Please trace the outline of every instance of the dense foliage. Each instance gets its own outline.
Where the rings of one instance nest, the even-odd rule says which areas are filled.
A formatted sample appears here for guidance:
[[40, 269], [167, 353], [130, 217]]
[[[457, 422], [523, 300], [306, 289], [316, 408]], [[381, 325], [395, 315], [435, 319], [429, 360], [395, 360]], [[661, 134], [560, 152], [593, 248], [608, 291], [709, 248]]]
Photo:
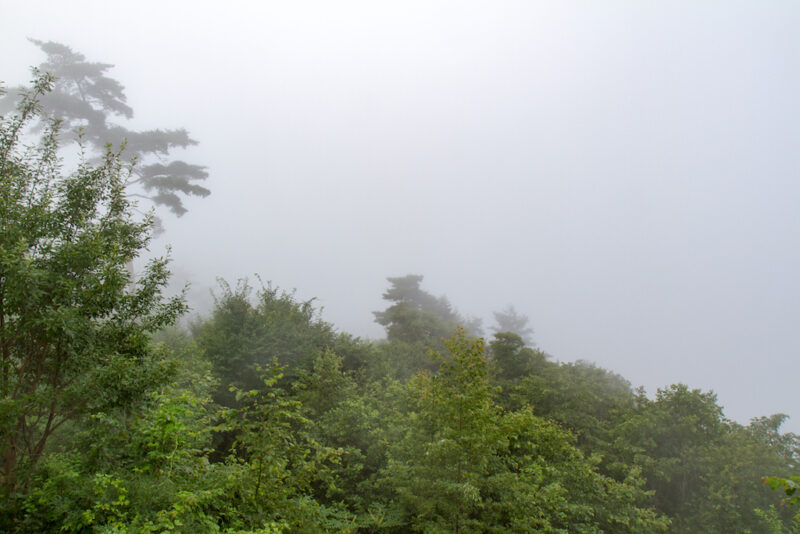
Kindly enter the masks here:
[[[371, 343], [339, 332], [321, 319], [315, 307], [273, 287], [221, 284], [213, 311], [186, 330], [171, 326], [184, 307], [180, 298], [162, 298], [167, 262], [157, 258], [135, 281], [125, 266], [147, 246], [153, 221], [136, 219], [124, 188], [132, 170], [111, 150], [100, 164], [81, 163], [75, 172], [63, 176], [57, 156], [58, 122], [51, 123], [33, 149], [22, 144], [26, 125], [37, 119], [37, 99], [49, 90], [52, 80], [44, 75], [21, 101], [17, 114], [2, 117], [0, 138], [0, 526], [3, 532], [173, 532], [280, 533], [287, 532], [626, 533], [796, 533], [792, 511], [779, 505], [782, 496], [761, 484], [762, 476], [797, 472], [798, 437], [780, 432], [783, 415], [759, 418], [746, 427], [726, 420], [714, 395], [679, 384], [663, 388], [652, 399], [615, 374], [585, 362], [557, 363], [531, 344], [527, 319], [510, 308], [495, 315], [498, 325], [489, 344], [446, 300], [423, 291], [419, 274], [389, 279], [386, 309], [375, 314], [387, 330], [386, 340]], [[797, 479], [768, 478], [767, 483], [794, 496]]]
[[146, 333], [167, 326], [184, 308], [180, 299], [162, 301], [160, 291], [167, 278], [166, 261], [155, 260], [133, 284], [125, 267], [148, 243], [151, 221], [135, 222], [123, 189], [129, 170], [121, 164], [118, 153], [108, 152], [102, 164], [92, 167], [82, 163], [72, 175], [61, 177], [56, 151], [59, 122], [51, 121], [38, 146], [23, 150], [20, 139], [26, 125], [35, 117], [37, 98], [50, 89], [51, 78], [44, 75], [23, 99], [18, 114], [0, 123], [0, 358], [2, 368], [0, 422], [3, 437], [0, 485], [4, 494], [13, 493], [26, 484], [25, 474], [37, 466], [50, 440], [62, 425], [85, 416], [127, 407], [165, 379], [164, 363], [149, 347]]

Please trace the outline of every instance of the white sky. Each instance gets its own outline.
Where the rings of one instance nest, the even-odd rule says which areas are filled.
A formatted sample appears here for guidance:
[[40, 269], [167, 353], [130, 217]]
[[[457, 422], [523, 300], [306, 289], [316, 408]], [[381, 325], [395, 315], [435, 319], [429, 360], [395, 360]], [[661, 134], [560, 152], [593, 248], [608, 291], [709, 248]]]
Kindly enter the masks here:
[[186, 128], [201, 144], [184, 155], [187, 161], [209, 165], [211, 198], [189, 201], [190, 212], [180, 220], [166, 216], [167, 233], [153, 249], [172, 243], [176, 276], [193, 282], [193, 301], [202, 306], [217, 275], [232, 280], [255, 273], [306, 298], [317, 296], [327, 319], [343, 330], [375, 338], [383, 334], [370, 313], [381, 308], [386, 276], [423, 273], [427, 290], [446, 295], [461, 312], [486, 318], [509, 303], [531, 317], [538, 345], [561, 361], [586, 359], [617, 372], [650, 392], [677, 381], [717, 392], [728, 416], [741, 422], [780, 411], [795, 416], [786, 429], [800, 432], [800, 412], [794, 402], [800, 341], [800, 105], [800, 2], [644, 2], [492, 1], [314, 2], [56, 2], [0, 0], [0, 79], [13, 86], [30, 78], [28, 69], [44, 57], [25, 37], [62, 42], [93, 60], [116, 64], [111, 74], [125, 86], [137, 128]]

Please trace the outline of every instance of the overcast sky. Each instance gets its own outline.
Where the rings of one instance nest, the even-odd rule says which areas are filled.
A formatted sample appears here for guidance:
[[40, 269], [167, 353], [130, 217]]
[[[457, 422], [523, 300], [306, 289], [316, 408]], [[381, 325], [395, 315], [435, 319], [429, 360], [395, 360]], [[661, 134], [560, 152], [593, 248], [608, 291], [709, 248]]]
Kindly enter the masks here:
[[794, 416], [785, 429], [800, 432], [800, 409], [796, 406], [800, 335], [800, 3], [795, 1], [534, 2], [530, 1], [265, 2], [137, 1], [56, 2], [0, 0], [0, 80], [11, 86], [30, 79], [28, 68], [45, 57], [26, 37], [61, 42], [95, 60], [117, 65], [109, 74], [124, 84], [137, 128], [186, 128], [201, 143], [180, 157], [209, 167], [211, 197], [190, 201], [184, 218], [164, 217], [168, 232], [152, 246], [158, 252], [171, 243], [177, 277], [192, 282], [192, 300], [201, 310], [217, 275], [231, 280], [255, 274], [324, 305], [324, 318], [344, 331], [375, 338], [383, 335], [370, 313], [381, 308], [386, 276], [423, 273], [425, 289], [446, 296], [463, 314], [481, 317], [491, 326], [491, 312], [511, 304], [531, 318], [537, 344], [559, 361], [588, 360], [617, 372], [650, 393], [675, 381], [716, 392], [727, 416], [745, 424], [752, 417], [780, 412]]

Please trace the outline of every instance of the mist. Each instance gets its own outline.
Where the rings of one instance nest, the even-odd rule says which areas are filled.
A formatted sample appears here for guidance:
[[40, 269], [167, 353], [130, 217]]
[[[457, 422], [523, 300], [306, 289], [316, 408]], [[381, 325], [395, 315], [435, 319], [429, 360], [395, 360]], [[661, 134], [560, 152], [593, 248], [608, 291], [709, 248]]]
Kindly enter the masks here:
[[493, 314], [510, 304], [530, 318], [537, 346], [559, 361], [589, 360], [651, 392], [677, 382], [716, 392], [728, 418], [741, 422], [779, 412], [792, 416], [785, 429], [800, 432], [800, 412], [788, 402], [799, 345], [800, 293], [799, 140], [800, 5], [792, 2], [729, 2], [644, 4], [639, 2], [406, 2], [394, 5], [366, 2], [238, 3], [226, 8], [208, 2], [142, 2], [135, 6], [103, 2], [31, 2], [5, 5], [0, 20], [0, 77], [7, 86], [25, 83], [43, 56], [27, 37], [64, 43], [93, 61], [115, 64], [109, 74], [124, 85], [135, 128], [186, 128], [199, 143], [179, 156], [208, 168], [210, 197], [187, 199], [184, 217], [159, 210], [166, 230], [150, 247], [158, 255], [170, 245], [176, 288], [188, 282], [195, 313], [207, 313], [218, 276], [230, 281], [257, 275], [324, 307], [323, 317], [341, 330], [373, 339], [384, 335], [371, 312], [382, 309], [387, 277], [422, 274], [426, 291], [447, 297], [463, 315], [478, 317], [490, 328]]

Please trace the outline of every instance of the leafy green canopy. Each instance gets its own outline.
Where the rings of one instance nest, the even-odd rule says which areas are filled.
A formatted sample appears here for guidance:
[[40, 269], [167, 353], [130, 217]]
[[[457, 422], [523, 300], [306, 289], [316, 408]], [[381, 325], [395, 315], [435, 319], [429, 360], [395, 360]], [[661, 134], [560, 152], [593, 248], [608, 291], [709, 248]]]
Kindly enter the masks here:
[[74, 173], [62, 176], [57, 154], [59, 121], [48, 121], [38, 146], [27, 147], [20, 141], [28, 125], [42, 117], [37, 102], [52, 89], [53, 76], [43, 75], [36, 79], [33, 89], [22, 94], [17, 114], [0, 118], [0, 437], [0, 494], [6, 497], [24, 488], [52, 436], [68, 421], [134, 402], [167, 376], [168, 370], [149, 349], [149, 333], [171, 323], [185, 308], [181, 297], [164, 300], [160, 294], [168, 278], [165, 259], [153, 259], [134, 284], [125, 265], [149, 244], [153, 220], [136, 221], [124, 190], [132, 172], [116, 152], [107, 151], [101, 164], [94, 166], [81, 162]]
[[[621, 420], [614, 432], [620, 461], [641, 466], [648, 488], [654, 490], [654, 505], [673, 519], [670, 532], [678, 533], [703, 531], [709, 533], [746, 532], [763, 532], [764, 514], [776, 501], [775, 497], [758, 483], [764, 473], [779, 472], [797, 463], [798, 436], [778, 432], [784, 416], [754, 419], [747, 428], [726, 420], [714, 394], [678, 384], [658, 390], [654, 401], [641, 395], [636, 398], [636, 407]], [[788, 527], [791, 523], [791, 516], [786, 509], [774, 517]]]
[[216, 397], [217, 402], [227, 406], [233, 406], [237, 404], [228, 390], [229, 386], [250, 390], [258, 388], [262, 383], [257, 369], [268, 365], [275, 360], [288, 367], [288, 374], [293, 375], [299, 366], [310, 365], [316, 355], [327, 347], [334, 347], [341, 338], [335, 334], [331, 326], [320, 319], [312, 301], [298, 302], [292, 293], [283, 292], [271, 286], [263, 287], [256, 292], [255, 299], [251, 299], [252, 288], [243, 280], [234, 288], [221, 280], [219, 294], [211, 317], [195, 325], [194, 332], [200, 348], [213, 365], [214, 372], [221, 382], [221, 388]]
[[490, 385], [482, 338], [471, 341], [462, 330], [445, 343], [451, 357], [440, 357], [441, 365], [438, 374], [421, 372], [407, 384], [406, 408], [397, 417], [398, 439], [390, 448], [382, 482], [395, 493], [395, 503], [402, 509], [410, 529], [419, 532], [455, 532], [462, 533], [499, 532], [594, 533], [598, 532], [645, 533], [663, 532], [668, 522], [643, 506], [646, 496], [634, 471], [623, 483], [598, 474], [593, 460], [585, 458], [574, 445], [571, 435], [553, 423], [535, 416], [529, 406], [506, 414], [495, 401], [496, 388]]

